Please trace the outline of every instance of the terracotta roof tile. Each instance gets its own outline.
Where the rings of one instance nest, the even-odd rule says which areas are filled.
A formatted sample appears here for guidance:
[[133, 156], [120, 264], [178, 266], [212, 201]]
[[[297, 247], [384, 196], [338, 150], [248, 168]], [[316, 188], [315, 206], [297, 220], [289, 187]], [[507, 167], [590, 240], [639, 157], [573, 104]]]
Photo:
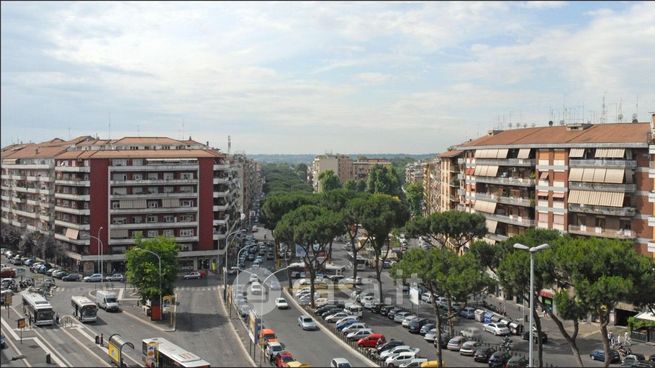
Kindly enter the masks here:
[[139, 144], [162, 144], [175, 145], [183, 143], [183, 141], [181, 141], [166, 137], [124, 137], [114, 142], [114, 144], [120, 145]]
[[125, 158], [168, 158], [172, 159], [181, 158], [195, 158], [218, 157], [224, 157], [224, 155], [218, 152], [211, 150], [193, 149], [195, 150], [97, 150], [75, 151], [71, 151], [63, 153], [56, 157], [58, 159], [102, 159]]
[[458, 156], [464, 151], [461, 150], [449, 150], [451, 151], [446, 151], [437, 155], [440, 158], [450, 158]]

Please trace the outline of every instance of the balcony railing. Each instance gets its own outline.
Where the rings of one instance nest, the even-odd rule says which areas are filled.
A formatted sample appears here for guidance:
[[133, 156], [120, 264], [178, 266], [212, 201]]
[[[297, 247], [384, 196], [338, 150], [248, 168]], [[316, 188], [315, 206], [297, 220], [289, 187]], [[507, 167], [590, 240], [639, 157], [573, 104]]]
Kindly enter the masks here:
[[480, 199], [482, 200], [495, 202], [509, 205], [513, 205], [529, 207], [533, 206], [534, 204], [533, 200], [529, 198], [518, 197], [504, 196], [498, 196], [494, 194], [485, 193], [481, 193], [477, 192], [475, 196], [476, 199]]
[[[131, 238], [119, 239], [114, 238], [110, 238], [109, 240], [109, 244], [112, 245], [127, 245], [134, 244], [135, 240], [135, 239]], [[197, 242], [198, 240], [198, 236], [187, 236], [183, 237], [176, 237], [174, 238], [177, 243], [186, 242]], [[143, 239], [147, 239], [149, 238], [145, 238]]]
[[115, 209], [110, 209], [110, 214], [128, 214], [133, 213], [137, 214], [160, 213], [188, 213], [197, 212], [198, 207], [167, 207], [163, 208], [137, 208]]
[[636, 214], [636, 209], [632, 207], [619, 207], [599, 206], [591, 205], [573, 204], [569, 204], [567, 209], [571, 212], [578, 212], [583, 213], [603, 215], [618, 216], [624, 216], [631, 217]]
[[213, 170], [215, 171], [226, 170], [230, 168], [230, 165], [228, 164], [214, 164], [213, 166]]
[[90, 210], [88, 209], [71, 208], [67, 207], [59, 206], [55, 206], [55, 211], [58, 212], [73, 214], [78, 215], [90, 215]]
[[55, 198], [84, 201], [90, 201], [90, 195], [88, 194], [81, 194], [61, 193], [55, 193]]
[[636, 184], [615, 184], [601, 183], [579, 182], [569, 182], [569, 190], [577, 189], [597, 191], [602, 191], [621, 192], [630, 193], [635, 192], [636, 188]]
[[632, 230], [620, 229], [607, 229], [599, 227], [594, 227], [582, 225], [579, 226], [575, 225], [568, 225], [568, 232], [574, 234], [600, 237], [620, 239], [636, 239], [636, 234]]
[[65, 172], [90, 172], [90, 167], [88, 166], [56, 166], [54, 171]]
[[518, 216], [511, 215], [491, 214], [483, 213], [484, 216], [489, 219], [504, 223], [522, 226], [533, 227], [535, 226], [535, 220]]
[[475, 176], [473, 181], [480, 183], [486, 183], [507, 185], [520, 186], [527, 186], [525, 187], [535, 186], [537, 180], [529, 178], [513, 178], [509, 177], [507, 178], [497, 177], [493, 177]]
[[485, 237], [491, 240], [498, 241], [504, 241], [508, 239], [508, 237], [504, 235], [498, 234], [487, 234]]
[[131, 180], [111, 180], [109, 184], [114, 185], [128, 186], [133, 185], [138, 186], [149, 185], [172, 185], [179, 184], [177, 185], [192, 184], [197, 184], [198, 179], [194, 178], [188, 179], [181, 179], [153, 179]]
[[58, 179], [56, 180], [55, 181], [55, 185], [59, 185], [78, 186], [90, 186], [90, 181], [88, 180], [70, 180]]
[[198, 226], [198, 223], [194, 221], [195, 222], [167, 222], [145, 223], [141, 223], [119, 224], [112, 224], [110, 225], [112, 229], [143, 229], [166, 228], [176, 228], [183, 227], [185, 228]]
[[579, 160], [573, 159], [569, 159], [569, 167], [591, 167], [614, 168], [636, 168], [637, 164], [635, 160], [607, 160], [585, 159]]
[[480, 158], [476, 158], [476, 165], [486, 165], [509, 166], [513, 166], [530, 167], [535, 166], [537, 160], [533, 159], [520, 159], [516, 158], [502, 159], [494, 159]]
[[112, 194], [110, 198], [116, 200], [125, 199], [145, 199], [168, 198], [196, 198], [199, 193], [193, 192], [175, 192], [171, 193], [149, 193], [127, 194]]
[[89, 230], [90, 228], [90, 224], [84, 224], [74, 223], [62, 220], [55, 220], [55, 225], [57, 225], [75, 229], [82, 230]]

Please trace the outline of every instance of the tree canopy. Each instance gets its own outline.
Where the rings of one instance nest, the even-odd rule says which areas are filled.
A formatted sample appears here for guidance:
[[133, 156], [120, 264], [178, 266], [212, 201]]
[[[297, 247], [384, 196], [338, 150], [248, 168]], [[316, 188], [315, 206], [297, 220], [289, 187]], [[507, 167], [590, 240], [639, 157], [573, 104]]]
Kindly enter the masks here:
[[405, 225], [405, 229], [408, 234], [413, 237], [423, 236], [432, 246], [449, 247], [459, 253], [462, 247], [470, 243], [477, 238], [483, 237], [487, 232], [485, 216], [479, 214], [475, 214], [457, 211], [446, 211], [448, 212], [436, 213], [426, 216], [415, 217]]
[[295, 167], [282, 163], [276, 164], [270, 163], [263, 165], [262, 171], [265, 181], [263, 186], [263, 190], [265, 194], [269, 195], [274, 193], [300, 191], [310, 193], [314, 190], [307, 182], [307, 167], [300, 164]]
[[159, 255], [161, 259], [161, 295], [172, 295], [178, 270], [178, 265], [177, 258], [178, 248], [173, 238], [163, 237], [144, 239], [137, 237], [135, 240], [135, 245], [128, 250], [126, 254], [126, 260], [127, 270], [126, 274], [128, 281], [136, 287], [141, 298], [142, 303], [149, 299], [153, 304], [159, 304], [159, 299], [160, 291], [159, 287], [160, 283], [159, 266], [158, 258], [145, 250], [153, 252]]
[[326, 170], [320, 174], [318, 178], [321, 191], [329, 191], [341, 188], [342, 186], [340, 180], [332, 170]]
[[413, 216], [418, 216], [422, 213], [423, 195], [423, 188], [421, 184], [415, 182], [406, 185], [405, 190], [405, 196], [408, 207], [410, 211]]
[[401, 188], [402, 182], [396, 170], [393, 166], [376, 164], [372, 168], [369, 174], [367, 184], [367, 191], [370, 193], [381, 193], [399, 197], [403, 194]]

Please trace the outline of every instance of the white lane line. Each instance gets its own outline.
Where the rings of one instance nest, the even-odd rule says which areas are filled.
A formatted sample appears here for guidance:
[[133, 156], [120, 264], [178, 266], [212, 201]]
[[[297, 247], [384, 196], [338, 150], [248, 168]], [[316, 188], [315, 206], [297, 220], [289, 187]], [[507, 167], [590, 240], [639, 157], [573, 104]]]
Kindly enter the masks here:
[[[89, 330], [91, 334], [95, 336], [97, 332], [93, 330], [89, 327], [85, 325], [78, 322], [77, 322], [75, 326], [75, 327], [78, 331], [79, 332], [86, 336], [90, 341], [95, 343], [95, 338], [88, 334], [83, 331], [84, 329]], [[122, 357], [130, 359], [133, 362], [138, 365], [142, 364], [142, 363], [134, 359], [125, 353]]]
[[[23, 340], [29, 339], [33, 339], [45, 352], [51, 355], [51, 356], [59, 366], [64, 366], [73, 367], [73, 365], [66, 359], [62, 356], [56, 355], [56, 350], [44, 337], [44, 336], [35, 329], [31, 329], [39, 338], [34, 337], [28, 338], [23, 338]], [[20, 313], [12, 306], [11, 308], [19, 317], [24, 318], [24, 316]]]
[[[223, 312], [225, 317], [228, 319], [230, 324], [233, 328], [228, 328], [233, 332], [234, 338], [238, 341], [239, 345], [242, 349], [245, 356], [247, 356], [253, 367], [256, 367], [257, 365], [253, 358], [250, 356], [250, 352], [245, 348], [245, 345], [237, 333], [236, 329], [233, 325], [233, 321], [229, 316], [226, 306], [221, 298], [221, 294], [219, 291], [217, 294], [218, 299], [218, 303]], [[239, 319], [242, 324], [243, 322], [240, 317]], [[244, 328], [245, 326], [247, 330], [247, 328], [244, 323]]]
[[[62, 331], [73, 339], [79, 345], [95, 357], [101, 362], [103, 367], [110, 367], [111, 365], [105, 361], [102, 357], [94, 352], [85, 345], [65, 329], [62, 329]], [[77, 330], [80, 332], [82, 331]]]
[[[23, 354], [13, 342], [12, 339], [8, 338], [4, 340], [7, 341], [18, 355], [23, 355]], [[5, 328], [10, 331], [10, 332], [15, 339], [18, 340], [19, 338], [8, 326], [7, 328], [7, 324], [3, 318], [2, 320], [2, 324], [5, 325]], [[26, 358], [23, 358], [18, 360], [23, 360], [23, 362], [27, 367], [31, 367], [31, 365]]]
[[142, 319], [136, 316], [130, 312], [127, 312], [124, 308], [122, 312], [123, 313], [140, 322], [143, 324], [148, 326], [159, 330], [163, 332], [173, 332], [169, 329], [164, 329], [160, 327], [142, 320]]

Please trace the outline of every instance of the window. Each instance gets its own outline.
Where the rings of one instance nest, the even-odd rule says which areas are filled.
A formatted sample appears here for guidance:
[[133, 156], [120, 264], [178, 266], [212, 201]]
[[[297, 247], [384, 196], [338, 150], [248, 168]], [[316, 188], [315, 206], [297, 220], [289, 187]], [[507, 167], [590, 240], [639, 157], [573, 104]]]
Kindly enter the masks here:
[[181, 229], [179, 233], [180, 236], [183, 237], [187, 237], [194, 236], [194, 229]]
[[186, 214], [179, 217], [179, 220], [182, 222], [193, 222], [194, 220], [194, 215], [190, 214]]
[[143, 194], [144, 192], [143, 187], [133, 187], [132, 192], [134, 194]]
[[127, 174], [123, 173], [114, 173], [113, 176], [113, 180], [116, 181], [123, 181], [127, 180]]
[[147, 187], [147, 189], [148, 193], [153, 194], [159, 193], [158, 187]]
[[147, 235], [147, 237], [151, 238], [159, 236], [158, 235], [158, 231], [156, 230], [148, 230]]
[[125, 159], [113, 159], [112, 162], [112, 166], [127, 166], [127, 160]]
[[157, 201], [148, 201], [147, 206], [148, 204], [148, 208], [158, 208], [159, 206]]
[[182, 186], [180, 187], [179, 188], [180, 192], [185, 193], [192, 193], [194, 188], [193, 186]]
[[130, 146], [130, 148], [129, 146], [130, 150], [137, 150], [140, 148], [137, 146]]
[[122, 225], [126, 223], [126, 218], [124, 217], [115, 217], [112, 219], [112, 223], [116, 225]]
[[165, 215], [164, 218], [164, 222], [169, 223], [171, 223], [175, 221], [175, 217], [172, 215]]
[[170, 146], [161, 146], [161, 149], [166, 150], [170, 150]]
[[163, 176], [164, 180], [174, 180], [174, 173], [164, 173]]
[[132, 176], [132, 180], [142, 180], [143, 177], [141, 173], [133, 173]]
[[142, 216], [134, 216], [132, 217], [133, 223], [137, 224], [142, 223], [143, 219]]
[[152, 215], [148, 215], [146, 218], [146, 222], [150, 223], [154, 223], [158, 221], [158, 220], [157, 216]]
[[174, 230], [170, 229], [166, 229], [168, 230], [163, 230], [163, 235], [169, 237], [174, 237]]
[[113, 201], [112, 203], [111, 201], [112, 209], [119, 209], [120, 207], [119, 201]]
[[193, 201], [191, 200], [181, 200], [181, 207], [192, 207], [193, 205]]
[[182, 174], [182, 179], [188, 180], [189, 179], [193, 179], [193, 173], [182, 173], [181, 176]]
[[125, 187], [120, 187], [116, 188], [112, 188], [112, 194], [117, 195], [126, 195], [127, 193], [127, 188]]
[[158, 178], [159, 178], [157, 173], [148, 173], [148, 180], [158, 180]]
[[174, 187], [172, 186], [166, 186], [164, 187], [163, 188], [163, 193], [173, 193], [174, 189]]
[[595, 220], [596, 227], [603, 228], [605, 227], [605, 218], [601, 217], [597, 217]]

